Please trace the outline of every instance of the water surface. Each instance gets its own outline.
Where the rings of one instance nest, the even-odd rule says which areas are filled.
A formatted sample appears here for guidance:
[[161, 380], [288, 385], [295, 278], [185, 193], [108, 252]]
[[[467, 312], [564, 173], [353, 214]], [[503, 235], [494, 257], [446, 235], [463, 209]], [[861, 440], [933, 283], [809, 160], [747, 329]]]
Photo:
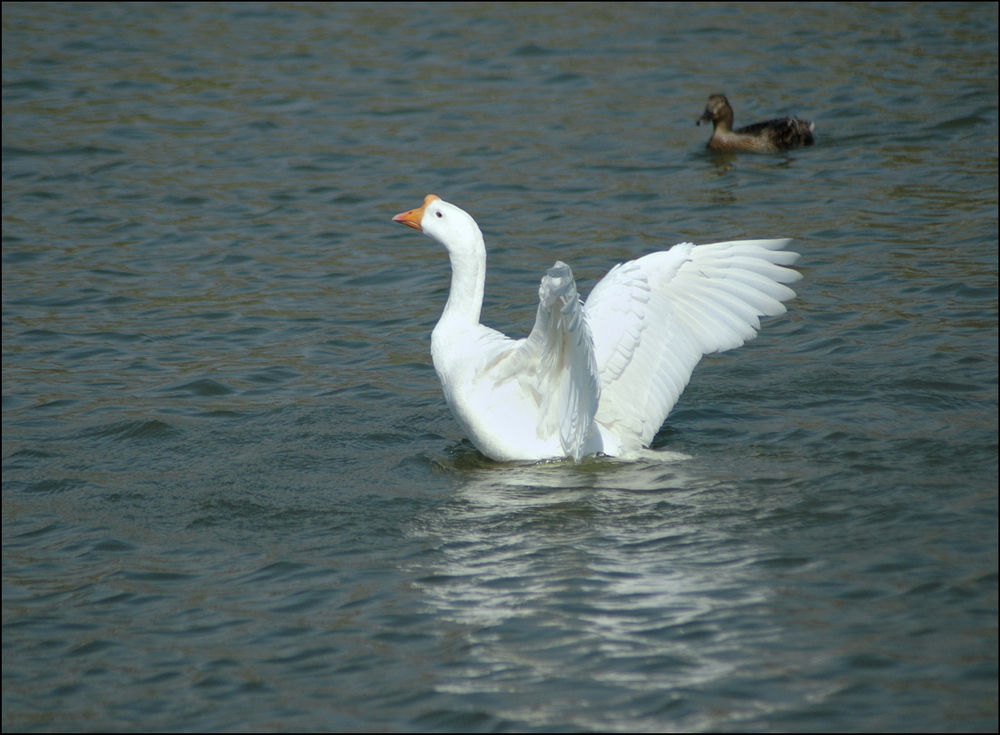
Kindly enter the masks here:
[[[997, 12], [995, 4], [807, 5], [168, 4], [5, 4], [3, 10], [3, 725], [5, 730], [777, 731], [997, 730]], [[530, 330], [538, 279], [555, 259], [571, 264], [584, 294], [615, 263], [683, 241], [792, 236], [804, 278], [786, 316], [767, 320], [759, 338], [738, 351], [704, 359], [646, 461], [509, 466], [482, 459], [450, 418], [428, 357], [429, 335], [446, 298], [449, 264], [437, 244], [388, 220], [434, 192], [473, 213], [491, 248], [484, 320], [517, 336]], [[694, 126], [709, 93], [728, 93], [740, 124], [790, 112], [817, 121], [817, 146], [777, 156], [717, 155], [704, 150], [709, 131]]]

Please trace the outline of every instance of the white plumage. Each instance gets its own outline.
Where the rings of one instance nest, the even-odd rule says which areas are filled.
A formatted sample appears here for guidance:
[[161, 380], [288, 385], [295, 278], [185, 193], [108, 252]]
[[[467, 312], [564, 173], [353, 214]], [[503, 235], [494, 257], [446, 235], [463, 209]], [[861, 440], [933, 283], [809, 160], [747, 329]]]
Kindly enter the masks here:
[[585, 304], [579, 299], [572, 271], [565, 263], [557, 262], [541, 280], [536, 324], [527, 339], [515, 340], [479, 323], [485, 282], [486, 253], [482, 232], [469, 214], [431, 194], [420, 208], [396, 215], [393, 220], [420, 230], [442, 243], [449, 253], [453, 280], [445, 309], [432, 334], [432, 359], [452, 412], [475, 446], [484, 454], [498, 461], [580, 458], [595, 453], [625, 457], [648, 445], [683, 391], [696, 364], [704, 354], [731, 349], [756, 336], [761, 316], [781, 315], [794, 292], [784, 284], [800, 280], [800, 274], [788, 267], [800, 256], [784, 249], [788, 239], [735, 241], [697, 246], [687, 243], [615, 266], [594, 288]]

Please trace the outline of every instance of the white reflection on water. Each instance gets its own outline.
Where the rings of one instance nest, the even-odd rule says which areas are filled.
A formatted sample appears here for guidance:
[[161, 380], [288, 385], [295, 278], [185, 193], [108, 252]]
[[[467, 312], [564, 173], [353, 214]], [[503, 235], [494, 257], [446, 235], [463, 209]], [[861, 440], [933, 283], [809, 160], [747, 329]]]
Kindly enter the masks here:
[[[445, 513], [414, 522], [422, 537], [433, 539], [440, 553], [438, 561], [420, 575], [419, 587], [433, 613], [466, 628], [468, 651], [464, 661], [436, 684], [438, 691], [464, 695], [503, 695], [502, 714], [521, 724], [540, 726], [568, 722], [587, 728], [611, 726], [604, 703], [658, 701], [684, 700], [691, 688], [713, 689], [747, 664], [740, 651], [757, 637], [772, 635], [762, 623], [771, 590], [755, 582], [747, 562], [766, 553], [745, 539], [720, 544], [721, 531], [699, 507], [723, 501], [717, 481], [704, 481], [684, 454], [657, 452], [656, 462], [553, 463], [520, 467], [495, 467], [468, 473]], [[734, 709], [759, 712], [762, 705], [748, 700]], [[617, 730], [631, 720], [620, 717], [627, 705], [615, 716]], [[544, 682], [547, 695], [535, 689]]]

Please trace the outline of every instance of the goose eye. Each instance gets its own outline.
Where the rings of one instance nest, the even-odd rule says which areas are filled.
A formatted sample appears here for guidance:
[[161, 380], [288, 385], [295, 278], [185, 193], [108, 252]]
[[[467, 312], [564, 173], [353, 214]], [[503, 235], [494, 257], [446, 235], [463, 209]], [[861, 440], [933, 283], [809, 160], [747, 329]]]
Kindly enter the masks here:
[[439, 211], [438, 211], [436, 212], [435, 213], [436, 217], [441, 218], [443, 217], [443, 213]]

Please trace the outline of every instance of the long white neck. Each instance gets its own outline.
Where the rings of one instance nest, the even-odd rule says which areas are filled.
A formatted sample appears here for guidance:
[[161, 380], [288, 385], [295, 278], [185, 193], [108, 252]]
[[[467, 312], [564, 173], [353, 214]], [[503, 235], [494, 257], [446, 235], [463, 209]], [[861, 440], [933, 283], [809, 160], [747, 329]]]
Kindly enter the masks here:
[[486, 266], [486, 253], [484, 239], [477, 226], [462, 233], [461, 242], [443, 243], [448, 250], [452, 272], [452, 276], [449, 297], [440, 321], [449, 324], [474, 325], [479, 324], [484, 294]]

